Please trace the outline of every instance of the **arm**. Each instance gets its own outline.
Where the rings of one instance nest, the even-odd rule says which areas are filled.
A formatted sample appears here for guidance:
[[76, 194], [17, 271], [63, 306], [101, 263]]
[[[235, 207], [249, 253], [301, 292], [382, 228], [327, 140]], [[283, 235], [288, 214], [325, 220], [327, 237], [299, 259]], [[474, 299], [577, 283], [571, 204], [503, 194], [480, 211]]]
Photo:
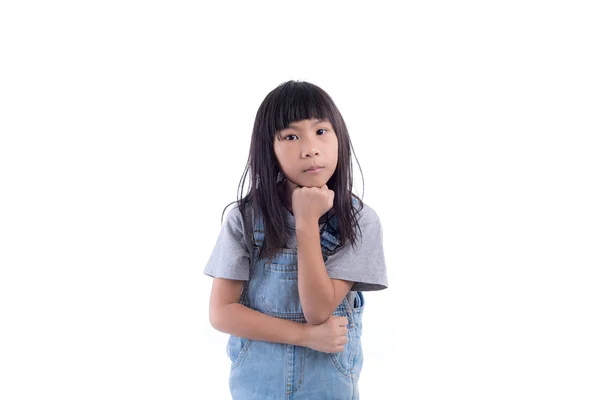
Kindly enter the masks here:
[[238, 303], [241, 293], [244, 281], [214, 278], [210, 299], [209, 314], [210, 323], [216, 329], [222, 332], [249, 339], [302, 346], [306, 346], [306, 324], [299, 323], [269, 316]]
[[298, 283], [300, 300], [305, 317], [309, 324], [320, 324], [328, 319], [343, 300], [352, 286], [353, 282], [335, 279], [330, 279], [325, 266], [321, 252], [319, 227], [318, 220], [303, 219], [296, 221], [296, 232], [298, 247]]
[[325, 323], [317, 326], [295, 322], [268, 316], [238, 303], [244, 281], [214, 278], [210, 301], [209, 317], [212, 326], [219, 331], [252, 340], [289, 344], [306, 347], [319, 351], [329, 353], [336, 353], [344, 350], [344, 345], [348, 343], [347, 328], [348, 321], [346, 317], [334, 317], [327, 319]]

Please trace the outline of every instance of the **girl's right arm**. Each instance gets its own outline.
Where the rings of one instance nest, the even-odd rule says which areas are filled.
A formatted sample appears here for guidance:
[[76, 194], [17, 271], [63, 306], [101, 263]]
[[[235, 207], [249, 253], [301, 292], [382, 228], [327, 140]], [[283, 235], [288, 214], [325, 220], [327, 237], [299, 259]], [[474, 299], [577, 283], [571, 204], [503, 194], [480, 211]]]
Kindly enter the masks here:
[[348, 322], [346, 318], [333, 316], [321, 325], [310, 325], [269, 316], [240, 304], [239, 301], [244, 281], [214, 278], [210, 299], [209, 316], [211, 325], [219, 331], [247, 339], [303, 346], [330, 353], [343, 351], [344, 344], [348, 342], [346, 326]]

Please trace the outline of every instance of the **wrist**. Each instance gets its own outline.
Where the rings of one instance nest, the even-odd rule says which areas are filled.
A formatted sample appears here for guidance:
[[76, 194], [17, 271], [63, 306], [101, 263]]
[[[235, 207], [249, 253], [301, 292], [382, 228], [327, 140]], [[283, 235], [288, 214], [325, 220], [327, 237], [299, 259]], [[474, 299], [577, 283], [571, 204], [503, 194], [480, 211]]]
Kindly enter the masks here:
[[300, 323], [297, 332], [296, 340], [295, 341], [297, 346], [307, 347], [311, 325], [307, 323]]
[[302, 217], [301, 218], [297, 218], [295, 222], [296, 230], [296, 231], [311, 230], [318, 229], [318, 222], [319, 222], [318, 218]]

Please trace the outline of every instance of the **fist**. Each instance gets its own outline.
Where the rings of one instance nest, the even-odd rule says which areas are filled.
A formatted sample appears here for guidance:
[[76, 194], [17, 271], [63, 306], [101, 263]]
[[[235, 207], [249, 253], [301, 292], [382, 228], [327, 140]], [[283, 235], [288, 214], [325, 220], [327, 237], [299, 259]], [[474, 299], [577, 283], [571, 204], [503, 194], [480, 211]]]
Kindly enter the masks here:
[[305, 340], [306, 345], [304, 346], [315, 350], [327, 353], [338, 353], [343, 351], [345, 346], [348, 342], [348, 321], [346, 317], [341, 317], [331, 316], [327, 321], [319, 325], [305, 325]]
[[327, 185], [320, 187], [296, 187], [292, 193], [292, 210], [295, 218], [305, 220], [311, 222], [317, 222], [320, 217], [332, 208], [335, 194], [333, 190], [329, 190]]

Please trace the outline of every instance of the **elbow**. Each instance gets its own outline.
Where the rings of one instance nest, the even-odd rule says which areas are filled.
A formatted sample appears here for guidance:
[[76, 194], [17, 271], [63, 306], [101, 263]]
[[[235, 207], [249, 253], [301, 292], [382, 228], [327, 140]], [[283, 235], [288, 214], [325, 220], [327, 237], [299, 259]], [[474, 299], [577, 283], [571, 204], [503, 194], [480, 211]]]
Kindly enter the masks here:
[[216, 308], [210, 308], [209, 313], [209, 319], [211, 326], [215, 329], [219, 331], [223, 331], [223, 314], [222, 309], [218, 308], [214, 307]]
[[319, 312], [304, 312], [304, 315], [306, 320], [308, 324], [315, 325], [319, 325], [323, 323], [329, 319], [330, 315], [329, 313]]
[[330, 304], [322, 304], [319, 306], [314, 306], [306, 308], [307, 309], [303, 308], [303, 313], [306, 320], [308, 324], [314, 325], [318, 325], [323, 323], [328, 320], [331, 316], [335, 308]]
[[215, 329], [219, 330], [218, 328], [219, 324], [218, 319], [214, 313], [210, 312], [209, 315], [209, 321], [212, 327]]

